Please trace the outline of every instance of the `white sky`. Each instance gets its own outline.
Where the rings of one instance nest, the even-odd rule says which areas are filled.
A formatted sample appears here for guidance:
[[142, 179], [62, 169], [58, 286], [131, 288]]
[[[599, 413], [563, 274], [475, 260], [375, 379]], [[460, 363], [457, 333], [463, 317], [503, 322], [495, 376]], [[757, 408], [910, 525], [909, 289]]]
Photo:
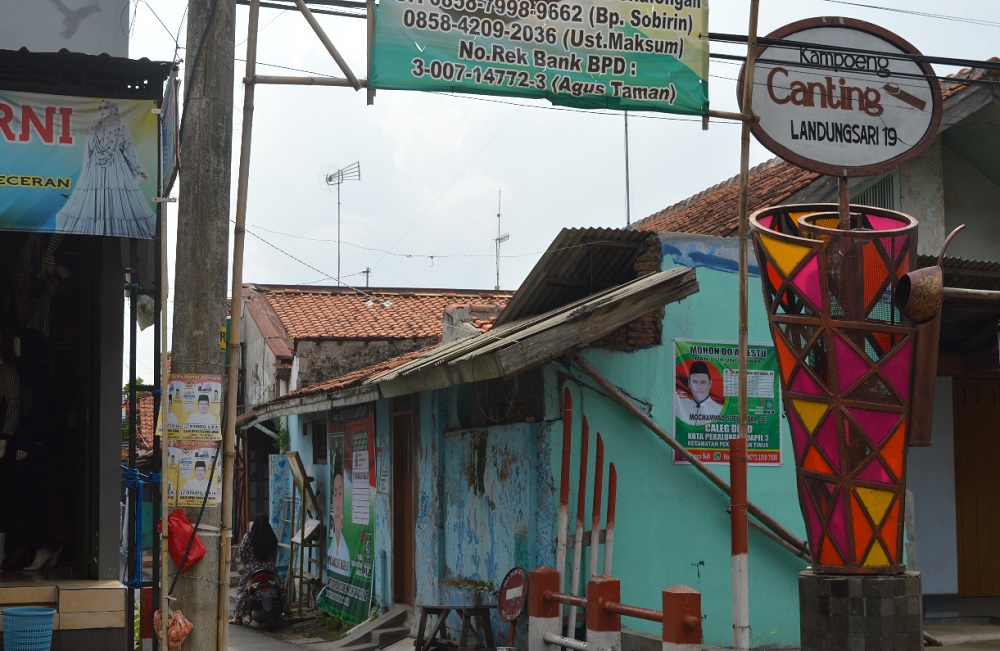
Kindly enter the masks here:
[[[624, 120], [621, 113], [559, 109], [544, 101], [379, 90], [374, 106], [366, 106], [366, 93], [344, 88], [258, 85], [256, 94], [243, 282], [332, 285], [337, 274], [337, 194], [324, 181], [325, 175], [359, 161], [362, 180], [345, 182], [341, 190], [341, 280], [346, 284], [365, 287], [364, 269], [371, 268], [371, 287], [493, 288], [496, 283], [495, 239], [497, 235], [498, 192], [502, 197], [500, 229], [511, 237], [501, 248], [500, 287], [515, 290], [562, 227], [625, 227], [626, 199]], [[703, 132], [700, 118], [653, 113], [629, 113], [631, 220], [635, 221], [738, 173], [740, 128], [736, 122], [715, 121]], [[1000, 53], [1000, 5], [994, 0], [966, 0], [950, 3], [927, 0], [761, 0], [760, 36], [798, 19], [837, 14], [879, 24], [909, 41], [927, 55], [983, 60]], [[344, 76], [298, 12], [261, 9], [257, 74], [278, 75], [310, 74]], [[180, 58], [187, 58], [184, 0], [136, 0], [129, 57], [168, 61], [174, 59], [174, 36], [180, 34]], [[321, 16], [317, 18], [358, 77], [367, 77], [366, 24], [362, 19]], [[237, 6], [232, 210], [235, 215], [236, 168], [238, 164], [248, 6]], [[749, 0], [710, 0], [710, 32], [747, 34]], [[710, 108], [735, 112], [737, 65], [713, 59], [710, 65]], [[712, 43], [712, 51], [744, 55], [743, 47]], [[773, 155], [754, 143], [751, 163], [760, 163]], [[151, 380], [151, 363], [138, 362], [137, 374]], [[935, 67], [940, 75], [954, 72], [956, 68]]]

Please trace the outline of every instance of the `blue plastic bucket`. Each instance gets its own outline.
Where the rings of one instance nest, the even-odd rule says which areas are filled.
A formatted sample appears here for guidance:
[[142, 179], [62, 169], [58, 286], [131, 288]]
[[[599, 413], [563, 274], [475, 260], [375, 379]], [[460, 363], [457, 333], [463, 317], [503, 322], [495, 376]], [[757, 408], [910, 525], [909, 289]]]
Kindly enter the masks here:
[[50, 651], [55, 610], [47, 607], [11, 607], [2, 610], [3, 626], [4, 651]]

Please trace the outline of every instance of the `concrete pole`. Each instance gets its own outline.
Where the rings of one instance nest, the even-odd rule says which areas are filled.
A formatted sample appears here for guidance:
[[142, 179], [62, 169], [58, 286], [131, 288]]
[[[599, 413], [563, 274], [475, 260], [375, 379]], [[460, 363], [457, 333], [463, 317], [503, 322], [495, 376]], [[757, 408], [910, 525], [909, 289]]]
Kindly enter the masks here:
[[[235, 34], [235, 2], [231, 0], [189, 0], [183, 112], [175, 280], [171, 374], [224, 374], [224, 354], [219, 344], [219, 331], [225, 324], [226, 312], [231, 173]], [[184, 647], [206, 651], [218, 650], [218, 602], [220, 590], [229, 589], [219, 583], [221, 544], [228, 544], [217, 533], [221, 523], [221, 507], [208, 507], [202, 517], [200, 535], [208, 551], [204, 559], [181, 575], [174, 592], [173, 608], [182, 610], [194, 627]], [[195, 523], [199, 508], [184, 508], [190, 520]], [[177, 569], [170, 565], [164, 584], [167, 589]], [[219, 462], [216, 472], [223, 471]]]
[[[231, 289], [231, 321], [228, 348], [229, 352], [226, 395], [231, 397], [226, 403], [226, 414], [223, 447], [224, 451], [222, 509], [222, 524], [221, 531], [223, 542], [220, 563], [220, 585], [227, 586], [232, 545], [235, 438], [235, 422], [237, 415], [238, 378], [241, 347], [242, 288], [246, 211], [254, 110], [257, 39], [260, 0], [251, 0], [248, 27], [241, 144], [237, 191], [237, 200], [233, 250], [233, 269]], [[228, 590], [222, 589], [219, 595], [219, 649], [228, 649]]]

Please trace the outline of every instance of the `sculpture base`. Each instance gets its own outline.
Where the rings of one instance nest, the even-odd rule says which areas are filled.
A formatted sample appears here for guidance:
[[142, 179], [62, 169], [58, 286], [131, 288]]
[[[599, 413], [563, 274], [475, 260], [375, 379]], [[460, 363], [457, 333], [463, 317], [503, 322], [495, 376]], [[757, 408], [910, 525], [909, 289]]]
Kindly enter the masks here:
[[923, 649], [923, 614], [920, 576], [917, 571], [894, 575], [841, 575], [819, 574], [807, 570], [799, 573], [801, 651], [918, 651]]

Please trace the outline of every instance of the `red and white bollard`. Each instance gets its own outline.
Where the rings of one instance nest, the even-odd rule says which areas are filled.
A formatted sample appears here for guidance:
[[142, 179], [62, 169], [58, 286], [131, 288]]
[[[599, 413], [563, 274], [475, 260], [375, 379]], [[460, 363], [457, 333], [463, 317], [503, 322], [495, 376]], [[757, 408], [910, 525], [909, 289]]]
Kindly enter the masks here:
[[604, 605], [608, 603], [619, 604], [621, 591], [619, 580], [607, 575], [594, 576], [588, 583], [586, 620], [587, 628], [587, 648], [602, 651], [619, 651], [621, 647], [621, 616], [606, 609]]
[[684, 585], [678, 585], [663, 591], [662, 595], [663, 629], [663, 651], [700, 651], [702, 639], [701, 600], [701, 593]]
[[547, 598], [547, 594], [558, 593], [560, 586], [559, 574], [555, 569], [544, 567], [533, 569], [529, 572], [528, 595], [528, 650], [533, 651], [562, 651], [561, 647], [548, 644], [543, 637], [547, 634], [559, 635], [561, 631], [560, 612], [560, 603]]

